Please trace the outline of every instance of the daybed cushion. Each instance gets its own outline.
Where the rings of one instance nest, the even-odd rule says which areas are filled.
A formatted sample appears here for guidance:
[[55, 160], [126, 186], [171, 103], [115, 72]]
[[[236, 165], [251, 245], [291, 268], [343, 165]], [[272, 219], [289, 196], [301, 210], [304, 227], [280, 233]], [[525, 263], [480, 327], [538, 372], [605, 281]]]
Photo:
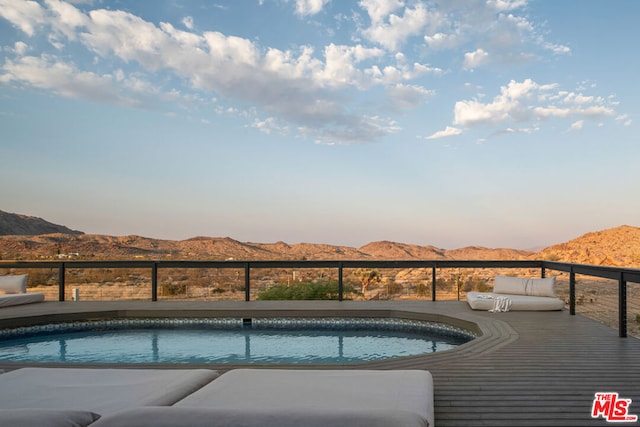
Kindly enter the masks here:
[[184, 369], [165, 370], [155, 369], [101, 369], [79, 368], [23, 368], [0, 375], [0, 409], [36, 408], [43, 409], [66, 409], [90, 411], [103, 415], [140, 406], [160, 406], [172, 404], [210, 382], [218, 376], [217, 371], [201, 369], [188, 370]]
[[26, 289], [28, 274], [24, 274], [22, 275], [14, 275], [0, 276], [0, 294], [13, 294], [26, 293]]
[[25, 293], [21, 294], [10, 294], [0, 295], [0, 307], [5, 307], [33, 303], [42, 302], [45, 298], [44, 294], [38, 293]]
[[248, 403], [247, 409], [239, 410], [233, 409], [184, 408], [180, 407], [142, 407], [103, 417], [90, 427], [258, 427], [272, 426], [285, 427], [400, 427], [428, 427], [427, 421], [418, 414], [413, 412], [370, 409], [364, 411], [343, 409], [337, 410], [327, 407], [307, 408], [302, 410], [292, 407], [285, 410], [264, 408], [252, 409]]
[[483, 310], [487, 311], [493, 309], [497, 297], [508, 297], [511, 301], [510, 311], [541, 311], [562, 310], [564, 307], [564, 302], [557, 298], [521, 295], [477, 292], [468, 292], [466, 298], [468, 303], [471, 308], [475, 310]]
[[91, 424], [101, 417], [97, 414], [87, 411], [66, 410], [60, 409], [0, 409], [0, 425], [10, 427], [85, 427]]
[[523, 295], [556, 298], [556, 292], [555, 277], [545, 278], [522, 278], [496, 275], [495, 278], [493, 292], [498, 294]]
[[[245, 413], [266, 412], [285, 414], [285, 418], [295, 419], [301, 413], [307, 412], [312, 419], [324, 413], [349, 413], [351, 417], [357, 418], [359, 414], [364, 416], [363, 423], [369, 420], [368, 415], [372, 410], [390, 414], [397, 413], [411, 413], [419, 415], [429, 425], [433, 425], [433, 383], [431, 374], [427, 371], [417, 370], [376, 371], [370, 370], [293, 370], [271, 369], [238, 369], [227, 372], [211, 383], [173, 405], [182, 408], [206, 408]], [[278, 426], [282, 424], [274, 417], [270, 423], [263, 426]]]

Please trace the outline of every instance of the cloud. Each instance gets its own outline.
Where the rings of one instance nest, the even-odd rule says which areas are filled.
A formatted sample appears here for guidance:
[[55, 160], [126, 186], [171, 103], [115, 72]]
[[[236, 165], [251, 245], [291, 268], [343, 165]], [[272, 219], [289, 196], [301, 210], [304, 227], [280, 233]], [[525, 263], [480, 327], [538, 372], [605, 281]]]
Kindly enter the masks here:
[[[50, 90], [59, 95], [72, 98], [82, 98], [128, 106], [141, 107], [141, 100], [128, 95], [116, 83], [114, 76], [108, 75], [99, 75], [91, 72], [81, 71], [70, 65], [50, 57], [41, 57], [25, 56], [15, 62], [7, 61], [3, 68], [5, 73], [0, 76], [0, 82], [5, 83], [13, 82], [26, 83], [36, 88]], [[140, 94], [140, 88], [130, 84], [127, 88]]]
[[413, 85], [398, 84], [387, 89], [390, 96], [394, 107], [400, 109], [412, 109], [425, 102], [429, 97], [433, 96], [434, 92], [421, 86]]
[[473, 52], [469, 52], [464, 54], [464, 67], [470, 69], [476, 68], [484, 63], [487, 59], [489, 55], [487, 52], [480, 48]]
[[625, 126], [630, 126], [632, 123], [632, 119], [627, 115], [629, 114], [623, 114], [618, 116], [614, 119], [618, 122], [621, 123]]
[[371, 21], [372, 25], [376, 25], [380, 23], [392, 12], [404, 6], [404, 2], [400, 0], [361, 0], [359, 3], [360, 7], [367, 11]]
[[402, 3], [394, 1], [390, 2], [374, 1], [364, 1], [359, 4], [366, 8], [371, 20], [371, 26], [363, 30], [363, 34], [367, 39], [384, 47], [390, 51], [396, 51], [410, 36], [418, 36], [429, 22], [432, 15], [422, 3], [417, 3], [414, 8], [405, 7], [402, 16], [388, 13], [398, 8], [395, 7]]
[[26, 0], [4, 0], [0, 5], [0, 15], [24, 32], [30, 37], [34, 35], [35, 27], [45, 22], [45, 13], [41, 6], [36, 1]]
[[613, 115], [614, 111], [605, 99], [573, 92], [559, 90], [559, 84], [538, 84], [529, 78], [521, 82], [511, 81], [500, 89], [500, 93], [489, 102], [484, 103], [476, 99], [459, 101], [454, 104], [454, 124], [466, 128], [485, 126], [506, 126], [509, 130], [513, 124], [522, 123], [530, 123], [536, 130], [539, 122], [550, 119], [565, 119], [578, 118], [574, 125], [584, 120], [596, 120]]
[[[382, 110], [388, 113], [417, 108], [436, 94], [428, 87], [437, 87], [436, 77], [447, 75], [451, 68], [429, 65], [424, 58], [437, 50], [447, 50], [458, 59], [464, 51], [464, 66], [470, 70], [495, 61], [506, 63], [533, 60], [547, 53], [570, 53], [565, 46], [547, 41], [521, 11], [527, 5], [525, 0], [466, 0], [462, 9], [457, 2], [443, 1], [359, 0], [360, 14], [354, 12], [354, 21], [358, 22], [351, 35], [352, 44], [330, 43], [323, 45], [289, 45], [285, 48], [262, 46], [259, 38], [247, 38], [214, 31], [195, 31], [193, 17], [187, 16], [174, 22], [153, 23], [127, 11], [85, 8], [81, 10], [70, 3], [59, 0], [45, 0], [41, 3], [23, 0], [0, 0], [0, 15], [30, 38], [3, 49], [16, 57], [5, 60], [0, 69], [0, 82], [23, 87], [33, 87], [60, 95], [139, 108], [159, 108], [172, 99], [185, 105], [218, 100], [213, 111], [227, 111], [228, 107], [243, 111], [248, 124], [262, 131], [287, 131], [328, 143], [348, 143], [369, 141], [397, 132], [401, 127], [393, 118], [380, 116]], [[453, 125], [431, 136], [444, 137], [471, 127], [496, 126], [496, 132], [506, 129], [536, 129], [538, 122], [552, 119], [589, 120], [612, 115], [615, 100], [590, 96], [578, 90], [562, 92], [553, 85], [539, 85], [530, 79], [505, 85], [493, 100], [487, 101], [480, 95], [455, 102]], [[296, 13], [302, 17], [314, 15], [325, 9], [330, 0], [295, 0]], [[419, 42], [409, 54], [401, 52], [409, 40]], [[28, 56], [47, 42], [54, 48]], [[420, 62], [410, 59], [417, 51]], [[365, 13], [369, 20], [363, 25]]]
[[454, 127], [448, 126], [444, 129], [444, 130], [436, 132], [433, 134], [425, 138], [425, 139], [430, 140], [439, 139], [441, 138], [453, 136], [461, 134], [463, 131], [460, 129]]
[[[149, 80], [165, 75], [164, 82], [172, 82], [177, 78], [188, 84], [191, 90], [202, 91], [247, 105], [254, 105], [262, 112], [292, 125], [317, 140], [352, 142], [368, 141], [397, 131], [397, 125], [393, 120], [365, 114], [356, 102], [347, 98], [344, 90], [363, 90], [376, 85], [398, 85], [394, 99], [401, 105], [416, 105], [420, 97], [428, 93], [415, 86], [402, 87], [404, 82], [433, 69], [422, 64], [384, 67], [381, 77], [361, 67], [362, 63], [382, 59], [384, 51], [378, 47], [351, 46], [328, 44], [319, 58], [311, 47], [303, 46], [298, 50], [263, 49], [251, 40], [212, 31], [201, 33], [179, 30], [169, 23], [154, 24], [126, 11], [98, 9], [83, 13], [71, 5], [57, 0], [48, 0], [46, 10], [36, 3], [29, 13], [2, 13], [25, 32], [32, 34], [37, 24], [44, 27], [46, 21], [59, 40], [77, 40], [106, 65], [119, 61], [127, 67], [120, 68], [117, 79], [115, 72], [102, 74], [81, 71], [77, 66], [51, 56], [44, 58], [29, 57], [5, 62], [1, 80], [50, 90], [62, 96], [77, 97], [132, 106], [147, 106], [154, 84], [158, 89], [155, 95], [167, 97], [182, 91], [168, 86], [162, 94], [164, 83], [157, 85]], [[122, 73], [130, 74], [138, 66], [137, 77], [122, 78]], [[308, 2], [309, 11], [315, 10], [321, 3]], [[192, 22], [186, 18], [182, 23], [188, 28]]]
[[296, 14], [303, 17], [316, 14], [320, 12], [323, 8], [330, 0], [296, 0], [295, 4], [296, 6]]
[[184, 25], [187, 29], [192, 30], [194, 29], [194, 21], [192, 16], [187, 16], [182, 19], [183, 26]]
[[499, 11], [506, 11], [520, 8], [526, 6], [528, 0], [487, 0], [487, 5]]
[[584, 120], [579, 120], [571, 124], [570, 129], [571, 130], [580, 130], [583, 128], [584, 124]]

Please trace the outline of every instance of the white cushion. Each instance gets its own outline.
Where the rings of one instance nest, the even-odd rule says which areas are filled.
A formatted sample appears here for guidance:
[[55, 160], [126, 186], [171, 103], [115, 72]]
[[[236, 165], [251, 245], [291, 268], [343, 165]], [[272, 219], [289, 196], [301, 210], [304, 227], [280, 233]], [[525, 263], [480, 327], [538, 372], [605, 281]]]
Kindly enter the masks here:
[[22, 294], [12, 294], [0, 295], [0, 307], [4, 307], [18, 305], [33, 303], [42, 302], [45, 298], [44, 294], [38, 293], [24, 293]]
[[474, 292], [470, 292], [466, 294], [466, 299], [470, 307], [474, 310], [492, 310], [495, 305], [496, 299], [501, 296], [509, 298], [511, 302], [510, 311], [545, 311], [562, 310], [564, 307], [564, 303], [561, 299], [548, 297], [544, 297], [521, 295], [489, 293]]
[[321, 409], [328, 412], [353, 411], [365, 414], [373, 410], [387, 412], [403, 411], [417, 414], [432, 426], [434, 418], [433, 400], [433, 381], [430, 372], [422, 370], [308, 370], [262, 369], [236, 369], [223, 374], [217, 379], [175, 404], [174, 407], [219, 409], [234, 411], [275, 411], [286, 412], [291, 410], [316, 412]]
[[5, 294], [9, 294], [26, 293], [26, 289], [28, 274], [24, 274], [22, 275], [18, 275], [0, 276], [0, 293]]
[[55, 409], [0, 409], [0, 425], [4, 426], [25, 427], [86, 427], [101, 417], [93, 412], [86, 411]]
[[5, 409], [32, 408], [54, 409], [61, 408], [90, 411], [104, 415], [139, 406], [157, 406], [170, 405], [215, 379], [218, 375], [217, 371], [202, 369], [151, 369], [51, 368], [22, 368], [0, 375], [0, 408]]
[[90, 427], [176, 427], [180, 426], [199, 427], [361, 427], [426, 427], [430, 424], [417, 413], [398, 410], [385, 410], [373, 409], [364, 410], [335, 409], [328, 407], [322, 407], [299, 409], [294, 407], [284, 410], [280, 408], [274, 409], [263, 408], [253, 409], [249, 407], [242, 410], [237, 409], [185, 408], [171, 406], [169, 407], [140, 407], [104, 417]]
[[548, 297], [556, 298], [556, 286], [555, 277], [545, 278], [522, 278], [496, 275], [495, 279], [493, 292], [499, 294], [522, 295]]

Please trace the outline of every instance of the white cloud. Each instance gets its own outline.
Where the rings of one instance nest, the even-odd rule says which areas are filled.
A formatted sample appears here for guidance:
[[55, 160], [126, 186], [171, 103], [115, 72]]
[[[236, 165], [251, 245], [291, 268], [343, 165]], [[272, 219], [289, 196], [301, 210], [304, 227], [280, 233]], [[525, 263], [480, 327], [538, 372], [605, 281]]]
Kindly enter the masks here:
[[[372, 15], [371, 9], [367, 9], [372, 21], [371, 26], [363, 30], [363, 34], [367, 39], [380, 45], [391, 51], [395, 51], [410, 37], [420, 35], [422, 31], [429, 22], [431, 15], [425, 6], [421, 3], [416, 4], [414, 8], [404, 8], [402, 16], [390, 14], [387, 20], [383, 20], [384, 12], [390, 11], [397, 3], [394, 2], [392, 6], [385, 9], [374, 9], [373, 16]], [[378, 4], [386, 4], [386, 2], [372, 2]]]
[[52, 22], [54, 29], [62, 33], [67, 38], [74, 41], [76, 37], [76, 31], [78, 28], [86, 26], [89, 22], [88, 17], [70, 4], [59, 0], [46, 0], [46, 4], [49, 10], [51, 11], [54, 18], [47, 21]]
[[464, 67], [470, 69], [476, 68], [485, 63], [489, 55], [487, 52], [480, 48], [479, 47], [476, 51], [472, 52], [468, 52], [464, 54]]
[[443, 130], [439, 131], [425, 138], [425, 139], [430, 140], [439, 139], [441, 138], [453, 136], [461, 134], [463, 132], [461, 129], [449, 126], [448, 126]]
[[45, 13], [41, 6], [36, 1], [26, 0], [3, 0], [0, 4], [0, 15], [24, 32], [29, 36], [33, 36], [35, 31], [34, 27], [45, 22]]
[[401, 109], [412, 109], [425, 102], [429, 97], [433, 96], [434, 92], [423, 87], [415, 85], [398, 84], [387, 89], [387, 90], [391, 97], [393, 107]]
[[570, 129], [573, 130], [580, 130], [583, 128], [584, 124], [584, 120], [579, 120], [571, 124]]
[[13, 52], [14, 51], [17, 55], [21, 56], [25, 54], [29, 48], [29, 47], [26, 43], [19, 41], [14, 44]]
[[[211, 31], [195, 32], [192, 16], [187, 16], [174, 23], [154, 23], [122, 10], [95, 9], [85, 12], [62, 0], [44, 0], [40, 3], [22, 0], [0, 0], [0, 15], [30, 37], [39, 35], [58, 50], [55, 54], [23, 57], [36, 43], [15, 42], [13, 52], [19, 57], [5, 61], [0, 78], [3, 82], [49, 90], [60, 95], [146, 108], [154, 103], [151, 98], [188, 100], [185, 92], [199, 93], [199, 99], [221, 98], [246, 112], [247, 120], [260, 130], [282, 128], [300, 132], [322, 141], [361, 142], [395, 132], [400, 128], [396, 122], [370, 112], [416, 108], [434, 94], [418, 78], [445, 74], [442, 68], [418, 62], [399, 51], [412, 38], [425, 43], [417, 49], [428, 49], [426, 55], [437, 49], [465, 48], [464, 66], [472, 70], [490, 61], [531, 60], [540, 49], [568, 54], [568, 48], [548, 42], [538, 34], [532, 22], [517, 12], [527, 4], [524, 0], [466, 0], [462, 9], [456, 2], [442, 1], [360, 0], [358, 4], [371, 21], [354, 29], [352, 41], [364, 36], [352, 45], [333, 43], [322, 46], [303, 45], [285, 50], [261, 46], [258, 40]], [[494, 99], [487, 102], [480, 96], [455, 102], [453, 126], [437, 134], [443, 136], [475, 126], [497, 126], [519, 129], [534, 129], [535, 122], [552, 118], [584, 120], [612, 115], [615, 100], [586, 95], [579, 91], [562, 92], [553, 87], [526, 80], [507, 84]], [[330, 0], [295, 0], [296, 10], [299, 16], [317, 15]], [[93, 64], [69, 63], [70, 50], [82, 48], [95, 59]], [[388, 97], [374, 106], [365, 91], [377, 88]], [[530, 123], [519, 128], [512, 123]]]
[[571, 118], [590, 119], [594, 120], [613, 115], [613, 110], [601, 97], [591, 97], [571, 92], [559, 91], [557, 84], [541, 85], [529, 79], [520, 82], [512, 81], [506, 86], [501, 87], [500, 94], [490, 102], [484, 103], [475, 99], [455, 102], [454, 111], [454, 124], [465, 127], [504, 125], [527, 122], [535, 123], [541, 120], [556, 118], [564, 119]]
[[527, 0], [487, 0], [487, 5], [499, 11], [506, 11], [516, 9], [523, 7], [527, 5]]
[[192, 30], [194, 29], [194, 21], [192, 16], [187, 16], [182, 19], [183, 26], [184, 25], [187, 29]]
[[278, 122], [277, 118], [273, 117], [269, 117], [262, 120], [256, 118], [251, 126], [266, 134], [271, 134], [272, 132], [276, 132], [280, 134], [285, 135], [289, 133], [288, 127]]
[[323, 8], [330, 0], [296, 0], [296, 13], [302, 17], [310, 15], [314, 15], [320, 12]]
[[444, 32], [437, 32], [434, 34], [428, 34], [424, 36], [424, 39], [430, 49], [436, 50], [449, 49], [453, 49], [457, 47], [461, 42], [461, 35], [457, 32], [446, 33]]
[[[77, 98], [86, 98], [98, 101], [130, 106], [139, 106], [140, 102], [129, 96], [117, 87], [114, 81], [114, 77], [109, 75], [100, 75], [90, 72], [79, 71], [71, 65], [58, 61], [53, 58], [26, 56], [15, 62], [7, 61], [3, 68], [5, 73], [0, 76], [0, 82], [7, 83], [12, 82], [27, 83], [36, 88], [52, 90], [53, 92], [66, 97]], [[129, 88], [135, 90], [134, 86]]]
[[621, 123], [625, 126], [630, 126], [632, 123], [632, 119], [627, 115], [629, 114], [623, 114], [618, 116], [614, 119], [618, 122]]
[[372, 25], [376, 25], [380, 23], [392, 12], [404, 6], [404, 2], [400, 0], [361, 0], [359, 3], [360, 7], [367, 11], [371, 21]]

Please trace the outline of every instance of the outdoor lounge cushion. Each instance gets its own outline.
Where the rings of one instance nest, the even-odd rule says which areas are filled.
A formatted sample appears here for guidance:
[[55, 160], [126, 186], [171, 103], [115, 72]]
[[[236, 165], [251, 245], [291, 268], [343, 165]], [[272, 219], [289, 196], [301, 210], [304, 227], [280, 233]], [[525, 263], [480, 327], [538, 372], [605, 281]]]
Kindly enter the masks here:
[[45, 297], [44, 294], [38, 293], [26, 293], [26, 289], [28, 274], [24, 274], [22, 275], [16, 275], [0, 276], [0, 307], [4, 307], [39, 302], [44, 301]]
[[42, 302], [45, 298], [44, 294], [38, 293], [25, 293], [23, 294], [12, 294], [0, 295], [0, 307], [4, 307], [18, 305], [33, 303]]
[[564, 307], [564, 302], [557, 298], [534, 296], [506, 294], [475, 292], [470, 292], [466, 294], [466, 299], [470, 307], [475, 310], [493, 310], [496, 302], [496, 298], [501, 297], [506, 297], [511, 300], [510, 311], [541, 311], [562, 310]]
[[149, 369], [101, 369], [79, 368], [23, 368], [0, 375], [0, 409], [65, 409], [89, 411], [102, 415], [140, 406], [151, 405], [155, 406], [170, 405], [210, 382], [218, 376], [217, 371], [201, 369], [177, 369], [171, 370]]
[[0, 426], [23, 427], [85, 427], [91, 424], [100, 417], [99, 415], [88, 411], [84, 411], [57, 409], [0, 409]]
[[[226, 373], [204, 387], [176, 403], [173, 407], [225, 410], [228, 417], [234, 414], [245, 414], [251, 419], [264, 415], [262, 427], [291, 425], [306, 413], [313, 425], [322, 425], [322, 416], [331, 413], [348, 415], [355, 426], [364, 425], [371, 421], [370, 412], [415, 419], [411, 414], [418, 415], [424, 425], [433, 425], [433, 382], [430, 372], [421, 370], [402, 370], [384, 371], [362, 370], [294, 370], [272, 369], [237, 369]], [[325, 422], [339, 422], [330, 415]]]
[[24, 274], [22, 275], [10, 275], [0, 276], [0, 294], [13, 294], [26, 293], [26, 287], [28, 275]]
[[523, 295], [556, 298], [555, 281], [555, 277], [545, 278], [523, 278], [497, 275], [495, 278], [493, 292], [498, 294]]
[[352, 410], [345, 409], [335, 410], [328, 408], [308, 408], [300, 410], [293, 407], [286, 410], [262, 408], [241, 410], [233, 409], [186, 408], [172, 406], [168, 407], [140, 407], [103, 417], [90, 427], [257, 427], [271, 426], [286, 427], [425, 427], [429, 425], [425, 419], [418, 414], [412, 412], [370, 409], [366, 411], [356, 409]]

